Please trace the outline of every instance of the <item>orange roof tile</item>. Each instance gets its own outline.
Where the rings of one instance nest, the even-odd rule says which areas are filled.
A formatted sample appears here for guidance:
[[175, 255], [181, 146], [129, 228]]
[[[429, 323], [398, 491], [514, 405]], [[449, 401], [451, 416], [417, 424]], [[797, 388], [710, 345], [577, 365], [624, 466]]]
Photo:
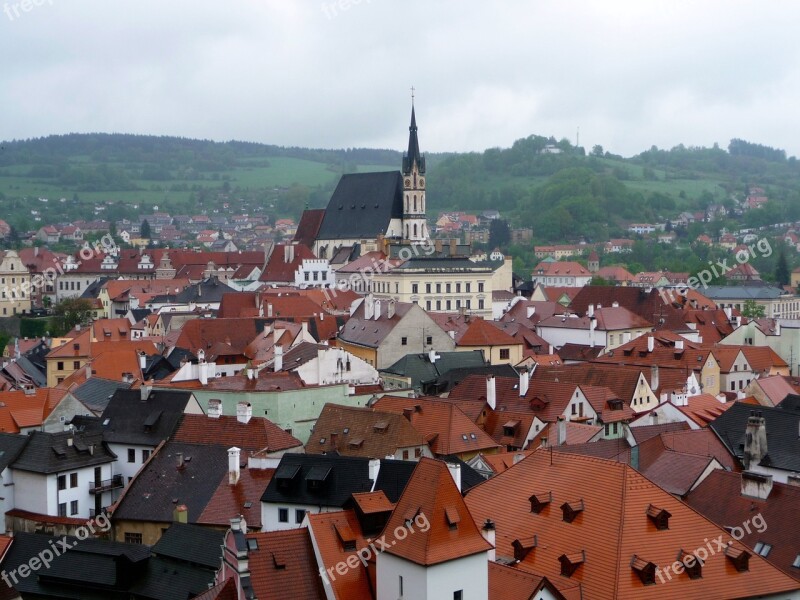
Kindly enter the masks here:
[[236, 446], [246, 452], [258, 452], [264, 450], [271, 452], [283, 451], [301, 446], [302, 442], [266, 418], [253, 416], [248, 423], [241, 423], [236, 416], [223, 415], [217, 418], [211, 418], [205, 415], [185, 414], [172, 437], [172, 441], [194, 444], [211, 444], [229, 447]]
[[470, 324], [457, 343], [458, 346], [498, 346], [519, 345], [521, 342], [481, 318], [476, 318]]
[[225, 526], [230, 525], [230, 519], [240, 515], [244, 516], [248, 525], [255, 528], [262, 528], [260, 499], [267, 487], [276, 469], [258, 469], [242, 468], [238, 484], [230, 485], [227, 471], [223, 476], [216, 491], [208, 502], [197, 520], [198, 524]]
[[[428, 566], [487, 551], [492, 547], [483, 537], [469, 511], [444, 462], [422, 458], [415, 469], [384, 530], [389, 546], [385, 551], [420, 565]], [[414, 528], [413, 533], [409, 531], [403, 540], [393, 534], [397, 528]], [[422, 531], [426, 521], [429, 525], [427, 531]]]
[[316, 562], [309, 534], [306, 528], [262, 533], [248, 533], [245, 538], [257, 542], [258, 550], [248, 550], [248, 562], [253, 590], [258, 598], [279, 598], [316, 599], [324, 597], [321, 579], [317, 571]]

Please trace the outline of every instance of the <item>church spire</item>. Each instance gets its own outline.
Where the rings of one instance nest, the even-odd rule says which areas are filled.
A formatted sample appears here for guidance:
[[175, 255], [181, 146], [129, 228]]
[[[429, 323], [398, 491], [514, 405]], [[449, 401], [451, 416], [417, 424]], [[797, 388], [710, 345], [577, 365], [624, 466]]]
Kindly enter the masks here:
[[409, 137], [408, 150], [403, 160], [403, 174], [410, 174], [416, 162], [419, 174], [425, 173], [425, 163], [424, 158], [420, 155], [414, 104], [413, 87], [412, 89], [412, 104], [411, 123], [409, 129]]

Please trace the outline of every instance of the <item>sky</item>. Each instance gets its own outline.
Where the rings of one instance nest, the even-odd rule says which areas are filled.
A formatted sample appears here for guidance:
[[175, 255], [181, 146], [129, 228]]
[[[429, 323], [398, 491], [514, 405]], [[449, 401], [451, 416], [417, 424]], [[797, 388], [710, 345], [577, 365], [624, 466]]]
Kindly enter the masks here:
[[734, 137], [785, 149], [789, 155], [800, 155], [800, 45], [797, 41], [800, 4], [789, 0], [750, 1], [658, 0], [545, 0], [478, 2], [463, 0], [0, 0], [0, 139], [9, 140], [75, 132], [134, 133], [325, 148], [370, 147], [402, 150], [406, 142], [413, 85], [421, 149], [428, 152], [473, 151], [507, 146], [532, 134], [561, 138], [628, 156], [656, 147], [726, 145]]

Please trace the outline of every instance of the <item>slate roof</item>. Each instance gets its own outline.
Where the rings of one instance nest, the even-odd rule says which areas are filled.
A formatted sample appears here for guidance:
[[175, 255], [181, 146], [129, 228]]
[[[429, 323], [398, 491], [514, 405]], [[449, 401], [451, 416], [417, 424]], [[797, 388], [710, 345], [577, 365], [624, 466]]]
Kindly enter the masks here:
[[470, 368], [487, 366], [481, 350], [466, 352], [446, 352], [436, 353], [435, 362], [431, 362], [429, 353], [419, 354], [408, 354], [389, 367], [380, 371], [411, 378], [411, 388], [420, 389], [424, 382], [431, 382], [455, 368]]
[[221, 555], [220, 547], [224, 542], [224, 532], [191, 524], [173, 523], [162, 535], [158, 542], [152, 548], [152, 552], [160, 556], [173, 558], [213, 569], [219, 568]]
[[352, 239], [364, 238], [373, 239], [380, 234], [385, 234], [392, 218], [402, 218], [403, 211], [402, 192], [402, 175], [398, 170], [372, 173], [346, 174], [342, 176], [329, 202], [317, 236], [321, 240]]
[[0, 473], [4, 470], [12, 463], [13, 463], [22, 451], [30, 438], [29, 436], [10, 433], [0, 433]]
[[111, 398], [118, 389], [129, 389], [132, 384], [119, 381], [109, 380], [93, 376], [81, 385], [69, 390], [69, 392], [94, 413], [99, 414], [105, 410]]
[[117, 390], [101, 416], [104, 438], [110, 442], [156, 446], [171, 436], [177, 427], [191, 397], [191, 392], [183, 391], [164, 391], [156, 390], [150, 391], [146, 400], [142, 400], [140, 390]]
[[[765, 420], [768, 444], [768, 455], [761, 460], [761, 465], [783, 470], [800, 471], [800, 438], [797, 433], [800, 429], [800, 414], [779, 408], [760, 406], [758, 410]], [[743, 452], [747, 422], [754, 407], [748, 404], [734, 402], [723, 414], [710, 423], [711, 427], [730, 451], [739, 458], [743, 458]]]
[[108, 449], [103, 440], [102, 434], [89, 432], [67, 432], [47, 433], [39, 431], [33, 431], [29, 437], [29, 441], [12, 465], [14, 469], [44, 474], [59, 473], [108, 463], [116, 460], [116, 455]]
[[396, 503], [407, 485], [416, 467], [417, 463], [412, 461], [392, 460], [381, 460], [381, 467], [374, 487], [376, 491], [382, 491], [391, 502]]
[[[223, 475], [228, 471], [228, 451], [224, 446], [187, 444], [176, 442], [168, 442], [157, 451], [129, 485], [118, 502], [113, 514], [115, 519], [172, 523], [175, 505], [183, 504], [188, 507], [188, 523], [196, 523], [215, 492]], [[177, 468], [177, 455], [183, 453], [184, 465], [182, 469]]]
[[387, 317], [386, 302], [381, 302], [381, 313], [378, 319], [373, 318], [369, 319], [365, 318], [365, 305], [368, 299], [360, 304], [353, 315], [340, 331], [339, 338], [346, 342], [372, 348], [378, 348], [384, 340], [401, 321], [406, 314], [415, 307], [419, 310], [423, 310], [412, 303], [395, 302], [395, 315], [391, 318]]

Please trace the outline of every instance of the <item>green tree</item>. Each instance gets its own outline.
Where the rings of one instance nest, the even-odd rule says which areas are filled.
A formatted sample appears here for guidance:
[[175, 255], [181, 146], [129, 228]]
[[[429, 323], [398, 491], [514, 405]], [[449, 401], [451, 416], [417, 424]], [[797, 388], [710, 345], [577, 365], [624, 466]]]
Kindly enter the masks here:
[[85, 298], [68, 298], [60, 302], [54, 307], [53, 330], [53, 336], [62, 335], [78, 325], [85, 325], [89, 323], [92, 315], [92, 304], [90, 300]]
[[741, 312], [744, 317], [751, 318], [761, 318], [765, 316], [765, 310], [763, 305], [757, 304], [755, 300], [750, 299], [745, 301], [744, 305]]
[[598, 144], [599, 145], [594, 145], [591, 152], [593, 156], [598, 157], [603, 157], [604, 155], [604, 151], [603, 146]]
[[775, 272], [775, 280], [780, 285], [788, 285], [790, 282], [791, 275], [785, 254], [783, 249], [781, 249], [778, 256]]
[[511, 239], [510, 229], [507, 221], [502, 219], [495, 219], [491, 221], [489, 231], [489, 246], [491, 249], [498, 248], [504, 249], [509, 243]]
[[142, 221], [140, 228], [140, 237], [147, 239], [151, 239], [151, 228], [149, 223], [146, 219]]

